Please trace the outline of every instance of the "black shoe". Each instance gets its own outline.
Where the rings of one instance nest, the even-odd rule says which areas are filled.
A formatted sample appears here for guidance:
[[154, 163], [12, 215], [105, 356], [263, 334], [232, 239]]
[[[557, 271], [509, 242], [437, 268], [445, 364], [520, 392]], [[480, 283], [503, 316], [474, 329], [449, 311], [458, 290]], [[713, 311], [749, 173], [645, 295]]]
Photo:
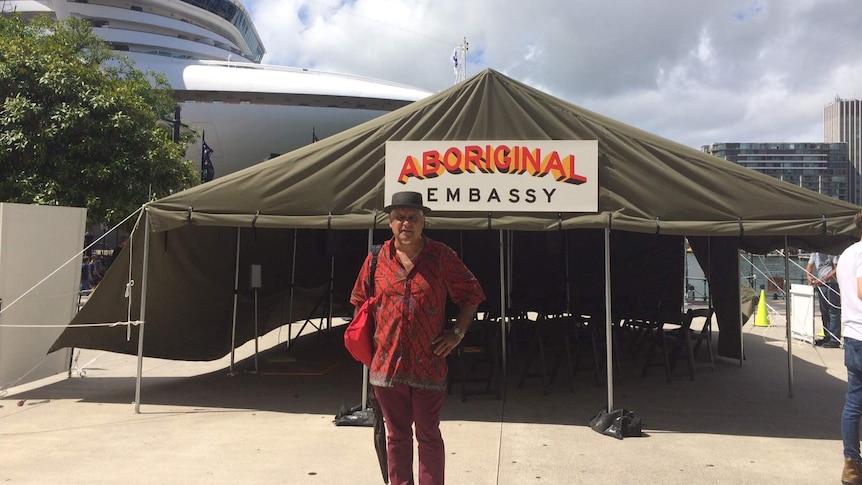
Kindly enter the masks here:
[[824, 337], [824, 339], [819, 339], [815, 340], [814, 345], [817, 346], [821, 346], [827, 341]]
[[822, 347], [827, 348], [840, 348], [840, 343], [836, 341], [827, 341], [822, 344]]

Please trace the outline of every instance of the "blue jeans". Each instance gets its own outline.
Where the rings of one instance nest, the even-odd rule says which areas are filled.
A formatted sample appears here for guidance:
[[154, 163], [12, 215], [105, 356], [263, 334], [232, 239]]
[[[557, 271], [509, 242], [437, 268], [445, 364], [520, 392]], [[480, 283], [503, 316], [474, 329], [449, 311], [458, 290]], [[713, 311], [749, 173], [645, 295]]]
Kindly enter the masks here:
[[840, 296], [837, 282], [833, 280], [826, 285], [816, 287], [818, 294], [819, 306], [825, 335], [824, 341], [840, 342], [841, 336]]
[[862, 342], [851, 338], [844, 338], [845, 363], [848, 373], [848, 388], [841, 420], [842, 434], [845, 458], [860, 460], [860, 437], [859, 426], [862, 415]]

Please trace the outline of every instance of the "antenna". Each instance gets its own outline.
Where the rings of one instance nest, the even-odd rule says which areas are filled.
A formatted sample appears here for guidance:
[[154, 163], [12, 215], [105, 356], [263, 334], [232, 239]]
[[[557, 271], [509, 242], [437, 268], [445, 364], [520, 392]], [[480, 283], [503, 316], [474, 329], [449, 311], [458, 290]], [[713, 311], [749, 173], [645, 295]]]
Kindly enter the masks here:
[[465, 36], [461, 44], [457, 45], [454, 50], [452, 55], [452, 59], [454, 67], [455, 77], [455, 84], [466, 79], [466, 59], [468, 48], [468, 43]]

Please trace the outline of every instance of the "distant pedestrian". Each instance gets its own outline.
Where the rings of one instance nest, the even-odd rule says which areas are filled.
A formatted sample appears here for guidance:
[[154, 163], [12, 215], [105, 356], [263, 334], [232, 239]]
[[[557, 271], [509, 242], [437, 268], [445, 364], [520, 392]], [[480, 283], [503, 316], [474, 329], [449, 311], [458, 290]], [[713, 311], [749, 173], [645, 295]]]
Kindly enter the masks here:
[[95, 289], [98, 285], [104, 275], [105, 269], [103, 265], [103, 260], [101, 255], [94, 255], [89, 258], [89, 281], [91, 289]]
[[821, 345], [826, 348], [840, 348], [841, 330], [841, 302], [838, 283], [835, 277], [838, 257], [814, 251], [810, 256], [806, 270], [808, 284], [814, 286], [818, 297], [819, 305], [825, 337], [815, 343]]
[[[854, 243], [840, 255], [837, 267], [837, 278], [841, 292], [841, 319], [844, 326], [844, 360], [847, 371], [847, 380], [848, 386], [841, 421], [844, 461], [844, 465], [841, 480], [844, 485], [862, 484], [862, 456], [860, 456], [860, 439], [859, 426], [862, 415], [862, 237], [859, 242]], [[857, 230], [862, 231], [862, 212], [858, 212], [854, 220]]]
[[129, 239], [128, 236], [121, 236], [118, 241], [117, 246], [113, 249], [112, 253], [106, 262], [105, 267], [106, 272], [118, 257], [122, 250], [127, 244]]
[[91, 290], [90, 277], [90, 271], [89, 256], [83, 256], [82, 264], [81, 266], [80, 283], [79, 290], [82, 292]]

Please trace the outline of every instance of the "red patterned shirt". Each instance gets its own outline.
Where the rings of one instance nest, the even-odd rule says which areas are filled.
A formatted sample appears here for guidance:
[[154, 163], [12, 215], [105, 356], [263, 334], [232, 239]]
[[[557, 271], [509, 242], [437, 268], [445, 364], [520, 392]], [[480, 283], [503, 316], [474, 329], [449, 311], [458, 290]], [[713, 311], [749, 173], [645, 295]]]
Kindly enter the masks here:
[[[408, 274], [396, 254], [393, 238], [385, 242], [379, 254], [375, 276], [375, 296], [374, 314], [376, 325], [374, 337], [375, 351], [370, 370], [371, 385], [389, 387], [399, 383], [423, 389], [441, 390], [446, 388], [447, 371], [446, 358], [433, 353], [432, 340], [444, 330], [447, 292], [457, 306], [481, 303], [486, 298], [478, 281], [453, 250], [444, 244], [424, 237], [424, 248], [414, 260], [414, 267]], [[369, 255], [363, 265], [352, 292], [350, 302], [359, 307], [368, 298]]]

